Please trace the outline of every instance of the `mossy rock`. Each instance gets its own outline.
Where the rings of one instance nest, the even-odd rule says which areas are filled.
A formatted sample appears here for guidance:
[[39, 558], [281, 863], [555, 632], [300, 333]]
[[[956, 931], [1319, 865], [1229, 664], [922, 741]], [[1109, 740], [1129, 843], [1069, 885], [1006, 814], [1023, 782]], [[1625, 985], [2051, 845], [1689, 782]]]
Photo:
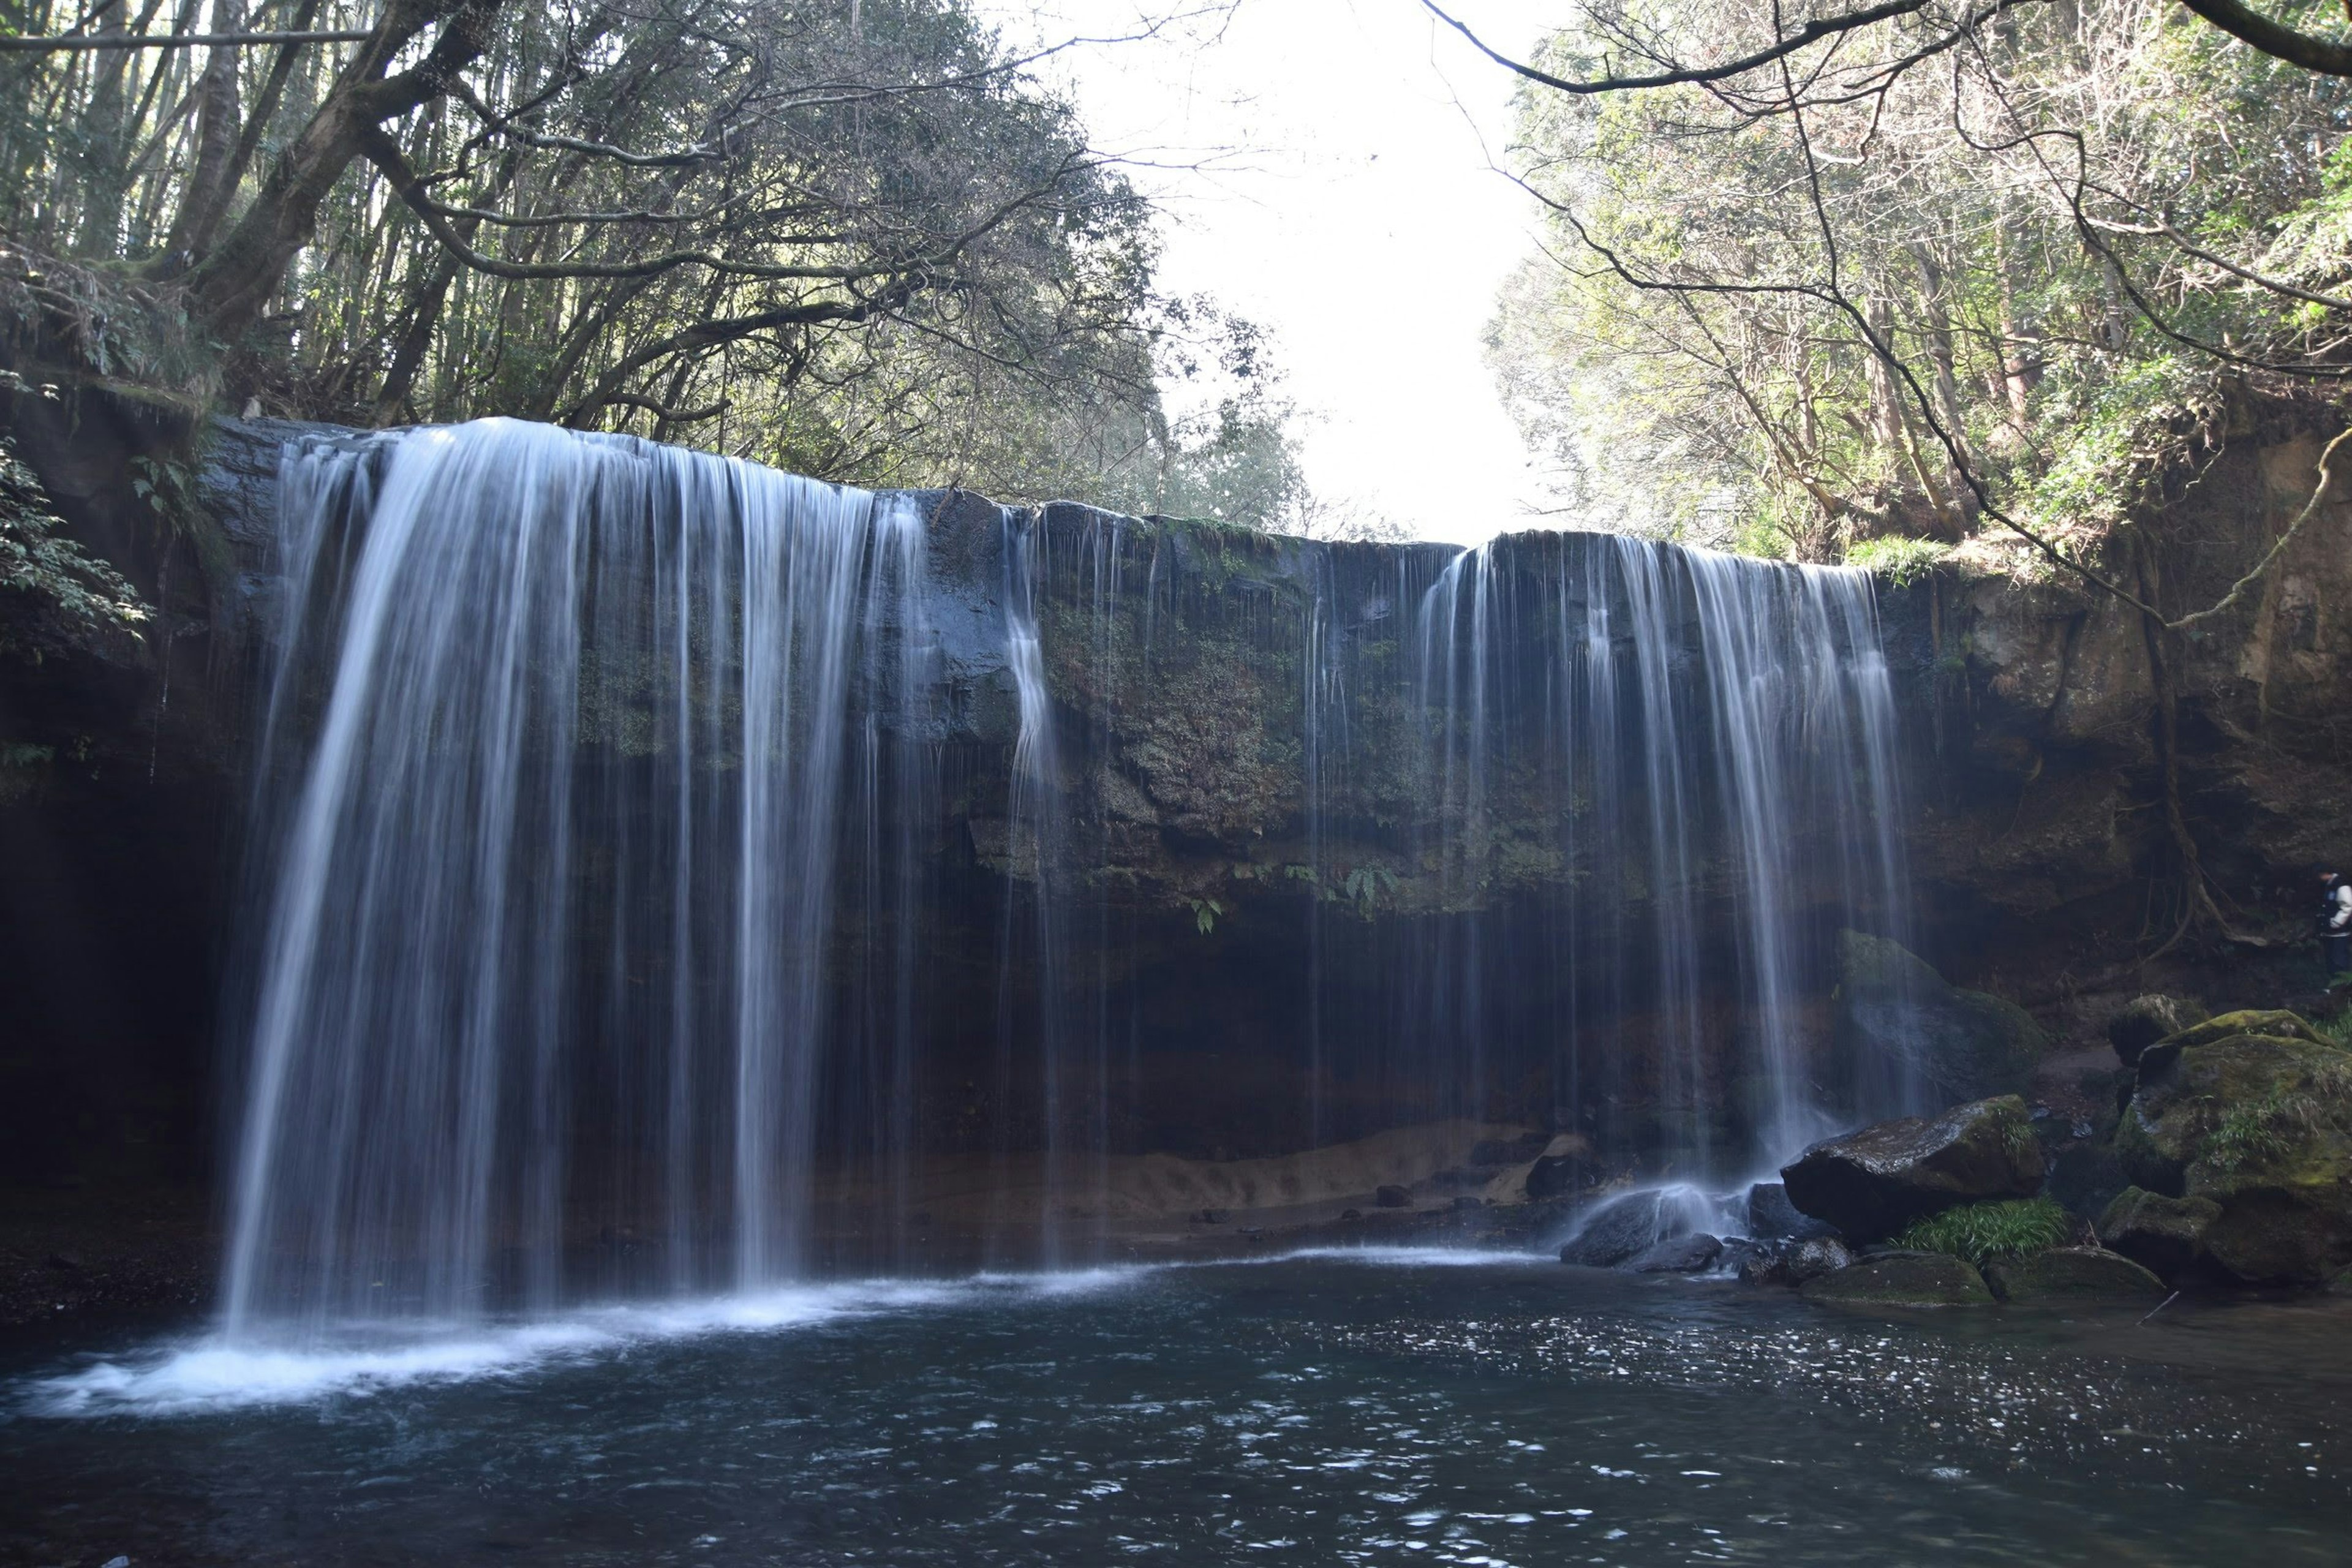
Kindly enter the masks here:
[[1982, 1275], [1965, 1260], [1940, 1253], [1888, 1253], [1867, 1258], [1849, 1267], [1804, 1281], [1799, 1294], [1808, 1300], [1837, 1304], [1900, 1307], [1990, 1306], [1996, 1299]]
[[1925, 1085], [1941, 1100], [1973, 1100], [2022, 1089], [2046, 1051], [2048, 1038], [2025, 1011], [2001, 997], [1952, 986], [1931, 966], [1893, 941], [1847, 930], [1838, 934], [1839, 980], [1835, 1026], [1840, 1048], [1858, 1071], [1883, 1071], [1889, 1068]]
[[1857, 1241], [1873, 1241], [1890, 1236], [1914, 1220], [1969, 1201], [2032, 1197], [2042, 1186], [2045, 1163], [2023, 1100], [2007, 1095], [1958, 1106], [1932, 1118], [1908, 1118], [1885, 1122], [1811, 1146], [1781, 1173], [1788, 1198], [1799, 1211], [1823, 1221]]
[[2197, 1047], [2235, 1036], [2247, 1035], [2305, 1040], [2319, 1045], [2332, 1044], [2298, 1015], [2287, 1010], [2240, 1010], [2213, 1016], [2163, 1037], [2155, 1044], [2178, 1051]]
[[[2204, 1254], [2225, 1271], [2247, 1282], [2319, 1284], [2352, 1262], [2352, 1054], [2312, 1037], [2242, 1033], [2152, 1047], [2142, 1059], [2139, 1086], [2117, 1129], [2117, 1152], [2138, 1185], [2169, 1197], [2210, 1200], [2219, 1207], [2201, 1237]], [[2257, 1015], [2267, 1027], [2281, 1028], [2293, 1015]]]
[[2095, 1300], [2156, 1301], [2167, 1295], [2167, 1288], [2155, 1273], [2129, 1258], [2101, 1247], [2058, 1247], [2021, 1258], [1994, 1260], [1987, 1265], [1984, 1275], [1991, 1289], [2004, 1300], [2021, 1304]]
[[2221, 1212], [2220, 1204], [2209, 1198], [2171, 1197], [2136, 1186], [2126, 1188], [2103, 1211], [2095, 1228], [2106, 1247], [2137, 1262], [2163, 1278], [2171, 1279], [2188, 1270], [2202, 1254], [2204, 1235]]

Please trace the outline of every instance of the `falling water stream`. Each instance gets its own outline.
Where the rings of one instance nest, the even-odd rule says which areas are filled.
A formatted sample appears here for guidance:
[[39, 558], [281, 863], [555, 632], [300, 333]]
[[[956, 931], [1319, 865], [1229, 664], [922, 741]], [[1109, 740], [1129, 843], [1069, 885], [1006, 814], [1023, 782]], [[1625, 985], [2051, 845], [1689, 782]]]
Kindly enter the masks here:
[[[229, 1333], [404, 1317], [438, 1321], [619, 1295], [775, 1287], [820, 1264], [812, 1199], [824, 1172], [862, 1172], [868, 1232], [902, 1234], [925, 1097], [938, 921], [927, 856], [942, 812], [940, 711], [957, 700], [941, 662], [923, 498], [878, 497], [676, 449], [496, 421], [290, 448], [282, 479], [288, 615], [263, 750], [253, 1020], [223, 1309]], [[1288, 545], [1297, 620], [1269, 613], [1268, 581], [1186, 566], [1166, 530], [1066, 509], [996, 514], [998, 657], [1013, 710], [1002, 805], [1003, 869], [988, 1101], [997, 1228], [1024, 1220], [1045, 1263], [1099, 1256], [1105, 1210], [1067, 1197], [1097, 1187], [1137, 1099], [1138, 1005], [1119, 975], [1116, 777], [1203, 606], [1300, 669], [1286, 762], [1307, 888], [1298, 1144], [1330, 1134], [1329, 1096], [1475, 1119], [1536, 1063], [1555, 1124], [1641, 1144], [1679, 1180], [1724, 1179], [1791, 1152], [1841, 1116], [1906, 1106], [1831, 1097], [1802, 1004], [1821, 989], [1825, 931], [1804, 855], [1835, 858], [1832, 923], [1903, 924], [1892, 702], [1867, 578], [1596, 535], [1448, 552]], [[578, 1261], [591, 1237], [658, 1237], [659, 1264]], [[1383, 828], [1353, 774], [1386, 777], [1410, 817]], [[1654, 1072], [1624, 1080], [1626, 1015], [1639, 1006]], [[1549, 975], [1550, 1016], [1521, 1005], [1530, 963]], [[1207, 933], [1227, 903], [1178, 890]]]
[[1139, 1181], [1199, 1171], [1310, 1159], [1435, 1127], [1531, 1126], [1719, 1221], [1717, 1194], [1832, 1126], [1920, 1107], [1902, 1064], [1853, 1058], [1825, 1024], [1838, 932], [1907, 933], [1894, 697], [1868, 578], [1600, 534], [1517, 535], [1470, 551], [1277, 542], [1066, 507], [1004, 510], [954, 494], [871, 495], [642, 442], [502, 422], [295, 443], [281, 469], [282, 604], [257, 770], [229, 1234], [217, 1321], [199, 1331], [0, 1352], [1, 1547], [37, 1561], [1011, 1562], [1549, 1562], [2230, 1561], [2254, 1531], [2279, 1561], [2331, 1561], [2347, 1481], [2336, 1457], [2347, 1337], [2325, 1307], [2135, 1321], [1851, 1319], [1719, 1281], [1605, 1275], [1512, 1254], [1349, 1249], [1134, 1265]]

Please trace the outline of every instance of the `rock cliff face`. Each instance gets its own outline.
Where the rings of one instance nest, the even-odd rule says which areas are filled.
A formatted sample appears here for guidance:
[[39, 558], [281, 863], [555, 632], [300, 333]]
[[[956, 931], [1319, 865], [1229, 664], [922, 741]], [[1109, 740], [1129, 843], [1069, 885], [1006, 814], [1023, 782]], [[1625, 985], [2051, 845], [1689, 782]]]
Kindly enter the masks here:
[[[1479, 760], [1476, 795], [1412, 763], [1405, 689], [1432, 651], [1406, 637], [1404, 610], [1438, 584], [1454, 552], [1439, 547], [1323, 546], [1057, 506], [1042, 517], [1036, 614], [1055, 716], [1059, 836], [1025, 835], [1006, 815], [1022, 695], [1003, 637], [1009, 577], [1004, 514], [976, 497], [918, 495], [929, 517], [940, 702], [887, 721], [924, 735], [941, 757], [939, 810], [926, 820], [942, 1063], [985, 1058], [1009, 913], [1051, 885], [1088, 891], [1077, 975], [1133, 1011], [1145, 1087], [1112, 1141], [1123, 1149], [1263, 1155], [1439, 1113], [1576, 1122], [1612, 1159], [1670, 1146], [1673, 1116], [1713, 1119], [1702, 1140], [1763, 1113], [1729, 1044], [1751, 1026], [1732, 987], [1701, 985], [1695, 1013], [1669, 1017], [1652, 879], [1560, 834], [1549, 803], [1600, 785], [1545, 776], [1537, 731], [1559, 708], [1538, 658], [1504, 647], [1496, 690], [1522, 684]], [[15, 436], [81, 539], [119, 563], [163, 613], [144, 645], [79, 645], [0, 669], [0, 840], [13, 870], [0, 897], [0, 985], [23, 1001], [0, 1067], [11, 1177], [49, 1179], [121, 1164], [205, 1170], [260, 651], [276, 621], [274, 454], [292, 427], [224, 421], [194, 444], [185, 422], [134, 400], [89, 396], [66, 406], [17, 399]], [[2133, 963], [2169, 936], [2182, 911], [2179, 846], [2167, 827], [2158, 667], [2137, 613], [1991, 550], [1881, 598], [1899, 723], [1920, 952], [1957, 984], [2023, 1002], [2063, 1038], [2118, 995], [2154, 984]], [[2328, 503], [2242, 607], [2168, 648], [2179, 802], [2205, 870], [2243, 929], [2278, 903], [2300, 918], [2304, 865], [2347, 850], [2352, 678], [2352, 505]], [[2171, 613], [2214, 602], [2255, 562], [2309, 493], [2316, 437], [2248, 427], [2183, 498], [2118, 538], [2107, 564]], [[1809, 950], [1790, 1014], [1824, 1052], [1835, 1033], [1836, 847], [1811, 819], [1790, 826], [1790, 920]], [[1348, 1053], [1444, 1013], [1484, 1053], [1448, 1098]], [[1589, 605], [1586, 542], [1552, 534], [1509, 541], [1477, 592]], [[2247, 997], [2284, 980], [2294, 957], [2199, 936], [2164, 957], [2164, 989]], [[1475, 995], [1409, 995], [1395, 984], [1404, 953], [1471, 953]], [[947, 1147], [991, 1115], [984, 1073], [925, 1110], [925, 1140]], [[1707, 830], [1692, 848], [1690, 896], [1703, 907], [1734, 899], [1738, 877]], [[138, 489], [135, 459], [184, 466], [194, 507], [164, 516]], [[1739, 973], [1744, 953], [1710, 921], [1683, 962], [1700, 976]], [[1606, 877], [1621, 916], [1604, 931], [1552, 895]], [[1436, 823], [1467, 828], [1470, 860], [1436, 851]], [[1694, 627], [1666, 627], [1695, 685]], [[1618, 588], [1596, 619], [1623, 628], [1633, 618]], [[1318, 1002], [1297, 982], [1311, 966], [1328, 977]], [[1632, 979], [1595, 993], [1601, 965]]]
[[[1934, 579], [1883, 596], [1891, 658], [1899, 671], [1918, 813], [1909, 836], [1929, 948], [1953, 977], [2055, 1012], [2063, 1031], [2087, 1038], [2086, 1023], [2133, 989], [2138, 957], [2161, 948], [2185, 915], [2182, 852], [2167, 821], [2161, 668], [2174, 705], [2175, 767], [2182, 822], [2232, 930], [2277, 941], [2301, 934], [2312, 867], [2352, 853], [2352, 499], [2326, 500], [2279, 559], [2233, 611], [2154, 643], [2139, 612], [2032, 559], [2022, 544], [1985, 540]], [[2174, 618], [2215, 605], [2258, 563], [2311, 497], [2322, 437], [2278, 413], [2245, 416], [2192, 482], [2111, 537], [2098, 557], [2105, 573]], [[2242, 1003], [2307, 984], [2316, 962], [2310, 951], [2222, 942], [2208, 923], [2158, 963], [2177, 991]]]

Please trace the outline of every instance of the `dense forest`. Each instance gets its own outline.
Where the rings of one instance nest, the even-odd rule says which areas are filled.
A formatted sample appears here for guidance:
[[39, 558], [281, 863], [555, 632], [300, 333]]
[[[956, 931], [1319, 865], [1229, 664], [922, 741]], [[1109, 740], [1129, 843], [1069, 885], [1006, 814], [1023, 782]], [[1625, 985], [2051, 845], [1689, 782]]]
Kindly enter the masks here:
[[[176, 389], [220, 408], [371, 425], [509, 415], [682, 441], [845, 482], [965, 485], [1019, 499], [1076, 493], [1119, 508], [1281, 526], [1304, 500], [1281, 402], [1252, 325], [1155, 288], [1155, 214], [1035, 74], [1040, 57], [1012, 55], [962, 0], [631, 0], [524, 6], [487, 0], [36, 0], [5, 15], [6, 33], [53, 43], [0, 57], [0, 223], [10, 243], [0, 290], [14, 329], [104, 374]], [[1198, 374], [1223, 390], [1171, 422], [1161, 387]]]
[[[1822, 6], [1805, 17], [1713, 3], [1629, 5], [1591, 5], [1526, 62], [1514, 172], [1549, 215], [1549, 242], [1508, 289], [1489, 338], [1493, 361], [1531, 439], [1550, 461], [1562, 508], [1622, 516], [1647, 531], [1810, 559], [1912, 560], [1998, 523], [2058, 546], [2096, 535], [2130, 508], [2141, 487], [2197, 458], [2247, 394], [2326, 403], [2352, 369], [2345, 332], [2352, 191], [2344, 49], [2207, 0], [2219, 26], [2166, 0]], [[2314, 4], [2284, 7], [2288, 19], [2319, 30], [2341, 19]]]

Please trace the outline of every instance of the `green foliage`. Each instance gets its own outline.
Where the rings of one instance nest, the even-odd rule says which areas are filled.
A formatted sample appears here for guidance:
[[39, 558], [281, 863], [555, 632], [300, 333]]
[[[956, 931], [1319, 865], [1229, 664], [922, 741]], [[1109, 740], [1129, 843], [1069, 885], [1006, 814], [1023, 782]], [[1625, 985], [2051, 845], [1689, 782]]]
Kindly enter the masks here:
[[[6, 55], [0, 69], [0, 337], [82, 373], [258, 405], [264, 412], [369, 425], [509, 415], [685, 442], [840, 481], [877, 486], [961, 485], [1014, 500], [1078, 499], [1264, 528], [1295, 527], [1307, 506], [1292, 426], [1257, 331], [1202, 301], [1168, 299], [1158, 288], [1158, 215], [1115, 160], [1096, 152], [1073, 102], [1018, 56], [980, 0], [860, 0], [856, 5], [738, 0], [625, 6], [556, 0], [480, 11], [478, 58], [422, 75], [425, 100], [383, 122], [386, 141], [367, 156], [305, 130], [335, 122], [352, 47]], [[322, 0], [303, 24], [321, 30], [424, 25], [399, 59], [475, 33], [446, 24], [449, 9]], [[169, 519], [186, 515], [184, 485], [162, 464], [133, 475], [134, 491]], [[112, 21], [157, 32], [241, 10], [198, 1], [173, 13], [135, 7]], [[57, 31], [73, 19], [37, 0], [16, 26]], [[279, 210], [295, 190], [325, 190], [314, 212]], [[246, 309], [257, 268], [268, 297]]]
[[1949, 546], [1932, 541], [1890, 535], [1862, 542], [1845, 551], [1845, 563], [1877, 574], [1900, 587], [1924, 579], [1949, 552]]
[[[2330, 1017], [2315, 1020], [2314, 1025], [2315, 1030], [2331, 1043], [2342, 1047], [2352, 1049], [2352, 1005], [2348, 1005]], [[2339, 976], [2335, 979], [2336, 984], [2352, 984], [2352, 977]]]
[[[150, 613], [129, 584], [110, 563], [88, 555], [78, 543], [58, 534], [62, 527], [37, 479], [19, 458], [11, 441], [0, 436], [0, 595], [25, 597], [53, 611], [73, 625], [87, 630], [130, 630], [147, 619]], [[0, 648], [34, 655], [34, 646], [0, 619]], [[0, 616], [7, 612], [6, 597], [0, 597]]]
[[1205, 936], [1213, 932], [1218, 919], [1227, 912], [1225, 907], [1216, 899], [1192, 900], [1189, 904], [1194, 914], [1196, 928], [1199, 933]]
[[2315, 1126], [2322, 1109], [2306, 1094], [2282, 1091], [2257, 1101], [2233, 1106], [2198, 1148], [2198, 1160], [2219, 1173], [2232, 1173], [2278, 1159], [2290, 1152], [2292, 1133]]
[[1943, 1253], [1964, 1259], [1980, 1268], [1991, 1261], [2021, 1258], [2064, 1245], [2074, 1233], [2074, 1221], [2063, 1207], [2047, 1196], [2029, 1199], [1985, 1202], [1959, 1205], [1912, 1222], [1893, 1239], [1893, 1246], [1910, 1250]]
[[[1804, 53], [1791, 80], [1812, 85], [1803, 121], [1769, 110], [1785, 85], [1773, 66], [1724, 86], [1581, 97], [1527, 89], [1517, 134], [1524, 174], [1555, 205], [1549, 254], [1510, 281], [1488, 335], [1489, 358], [1562, 506], [1611, 526], [1764, 553], [1832, 561], [1858, 535], [1965, 538], [1978, 509], [1971, 477], [2013, 514], [2077, 546], [2112, 526], [2225, 410], [2225, 384], [2248, 359], [2294, 369], [2333, 366], [2343, 313], [2247, 281], [2247, 271], [2336, 297], [2352, 282], [2352, 82], [2305, 71], [2241, 45], [2158, 0], [2111, 0], [2097, 6], [2029, 8], [1970, 27], [1943, 71], [1908, 68], [1949, 22], [1903, 17]], [[1771, 40], [1771, 18], [1725, 0], [1631, 0], [1582, 13], [1542, 47], [1538, 62], [1570, 75], [1625, 68], [1629, 39], [1650, 59], [1730, 58]]]
[[1342, 897], [1355, 905], [1359, 913], [1369, 919], [1374, 909], [1378, 894], [1383, 888], [1392, 895], [1400, 885], [1397, 877], [1384, 866], [1359, 866], [1350, 870], [1340, 885]]

